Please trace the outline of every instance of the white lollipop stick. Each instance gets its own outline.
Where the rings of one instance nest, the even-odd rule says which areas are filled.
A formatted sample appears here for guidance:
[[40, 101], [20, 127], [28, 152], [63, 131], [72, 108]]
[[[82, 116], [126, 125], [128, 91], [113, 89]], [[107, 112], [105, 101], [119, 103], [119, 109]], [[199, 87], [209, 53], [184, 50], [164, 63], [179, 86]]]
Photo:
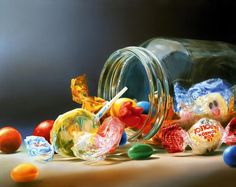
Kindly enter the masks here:
[[127, 87], [124, 87], [115, 97], [104, 105], [99, 111], [96, 115], [95, 118], [96, 121], [99, 121], [103, 115], [107, 112], [114, 102], [124, 94], [128, 89]]

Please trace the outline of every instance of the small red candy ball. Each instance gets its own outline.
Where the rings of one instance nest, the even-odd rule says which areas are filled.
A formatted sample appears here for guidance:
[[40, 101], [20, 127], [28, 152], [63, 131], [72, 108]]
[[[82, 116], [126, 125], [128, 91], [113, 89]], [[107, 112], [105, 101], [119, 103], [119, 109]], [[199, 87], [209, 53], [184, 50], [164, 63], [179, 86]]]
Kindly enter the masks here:
[[12, 153], [16, 151], [20, 146], [22, 142], [21, 134], [20, 134], [18, 130], [12, 127], [4, 127], [0, 129], [0, 151], [4, 152], [5, 153]]
[[53, 126], [54, 122], [54, 120], [48, 120], [44, 121], [38, 124], [35, 128], [33, 132], [33, 135], [36, 136], [40, 136], [44, 137], [50, 144], [50, 132]]

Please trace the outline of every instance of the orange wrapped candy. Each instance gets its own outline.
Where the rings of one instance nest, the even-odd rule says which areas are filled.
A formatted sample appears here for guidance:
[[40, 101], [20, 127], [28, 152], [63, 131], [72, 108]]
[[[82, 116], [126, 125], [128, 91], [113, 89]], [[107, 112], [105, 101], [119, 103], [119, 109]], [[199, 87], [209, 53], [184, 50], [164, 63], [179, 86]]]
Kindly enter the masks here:
[[82, 108], [87, 110], [93, 113], [95, 113], [104, 106], [104, 105], [106, 101], [103, 99], [99, 97], [95, 97], [89, 96], [88, 88], [87, 84], [86, 77], [85, 75], [81, 75], [71, 80], [71, 84], [72, 100], [79, 104], [82, 104]]

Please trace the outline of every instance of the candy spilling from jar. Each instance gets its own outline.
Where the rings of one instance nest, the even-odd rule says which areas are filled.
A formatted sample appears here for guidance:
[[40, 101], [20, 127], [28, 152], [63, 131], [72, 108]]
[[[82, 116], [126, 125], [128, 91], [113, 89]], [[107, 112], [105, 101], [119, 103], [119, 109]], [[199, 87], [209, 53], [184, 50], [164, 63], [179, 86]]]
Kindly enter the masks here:
[[[122, 139], [128, 134], [129, 130], [136, 131], [142, 131], [143, 134], [148, 134], [153, 127], [153, 121], [147, 117], [150, 109], [150, 104], [147, 100], [138, 102], [134, 99], [128, 98], [121, 98], [116, 100], [112, 105], [109, 111], [98, 121], [96, 116], [108, 102], [101, 98], [89, 96], [85, 76], [81, 76], [71, 80], [71, 87], [73, 99], [77, 103], [82, 105], [82, 108], [75, 109], [59, 116], [55, 122], [51, 132], [51, 140], [53, 147], [46, 149], [45, 147], [41, 150], [35, 151], [35, 146], [33, 147], [28, 146], [29, 153], [34, 149], [32, 156], [46, 160], [52, 159], [54, 151], [65, 157], [75, 157], [85, 160], [100, 160], [105, 159], [108, 154], [113, 153], [120, 144], [125, 144], [127, 140], [120, 143]], [[186, 146], [190, 146], [195, 154], [203, 154], [209, 151], [213, 151], [220, 146], [223, 142], [227, 144], [234, 144], [236, 141], [235, 137], [236, 133], [231, 130], [232, 125], [228, 125], [225, 130], [220, 124], [226, 123], [234, 111], [234, 98], [229, 86], [220, 79], [211, 79], [195, 85], [188, 89], [186, 89], [179, 84], [175, 84], [174, 106], [175, 116], [169, 121], [164, 121], [161, 129], [152, 139], [154, 144], [160, 143], [169, 152], [181, 152], [185, 150]], [[28, 137], [25, 142], [29, 144], [34, 141], [34, 137]], [[37, 144], [40, 150], [41, 145], [46, 146], [49, 144], [39, 142], [44, 140], [40, 139]], [[48, 153], [44, 152], [48, 149]]]

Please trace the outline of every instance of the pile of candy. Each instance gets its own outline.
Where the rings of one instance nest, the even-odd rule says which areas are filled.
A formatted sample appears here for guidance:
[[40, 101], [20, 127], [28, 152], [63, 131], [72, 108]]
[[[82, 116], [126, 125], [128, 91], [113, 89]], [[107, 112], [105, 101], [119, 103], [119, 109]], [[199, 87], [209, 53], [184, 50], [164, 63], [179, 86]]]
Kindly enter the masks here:
[[[152, 127], [149, 119], [147, 121], [147, 115], [150, 106], [149, 102], [142, 101], [137, 103], [136, 101], [129, 98], [119, 98], [127, 89], [126, 87], [110, 101], [106, 101], [98, 97], [92, 97], [88, 95], [88, 89], [85, 76], [83, 75], [71, 80], [72, 99], [76, 102], [82, 105], [82, 107], [67, 112], [59, 116], [55, 121], [50, 134], [51, 139], [50, 140], [51, 144], [48, 143], [43, 137], [31, 136], [26, 137], [25, 141], [26, 147], [30, 155], [34, 157], [38, 160], [42, 160], [47, 161], [52, 159], [54, 155], [54, 151], [64, 157], [76, 157], [85, 160], [104, 160], [107, 154], [113, 153], [118, 146], [126, 144], [127, 140], [127, 135], [125, 129], [139, 130], [143, 128], [144, 133], [147, 133]], [[147, 153], [136, 153], [137, 147], [130, 150], [128, 155], [137, 155], [129, 157], [138, 159], [143, 158], [147, 158]], [[140, 145], [140, 147], [148, 147], [149, 150], [151, 146], [145, 145]], [[150, 150], [148, 155], [150, 156]]]
[[[83, 75], [71, 80], [72, 99], [82, 107], [67, 112], [59, 116], [55, 121], [49, 120], [40, 123], [35, 129], [32, 136], [27, 136], [24, 140], [25, 144], [30, 156], [33, 156], [36, 160], [45, 161], [52, 160], [55, 152], [64, 157], [76, 157], [83, 160], [95, 161], [105, 159], [107, 155], [115, 152], [116, 148], [127, 143], [127, 134], [130, 132], [141, 131], [145, 136], [153, 127], [155, 121], [148, 116], [151, 104], [147, 101], [139, 101], [129, 98], [120, 98], [127, 89], [126, 87], [122, 90], [110, 101], [106, 101], [102, 98], [89, 96], [85, 75]], [[174, 111], [174, 115], [164, 121], [162, 126], [158, 133], [151, 139], [152, 143], [163, 147], [170, 153], [183, 152], [188, 145], [194, 154], [205, 154], [209, 152], [214, 151], [223, 143], [232, 146], [225, 150], [224, 157], [225, 163], [231, 166], [236, 166], [236, 130], [236, 121], [234, 108], [234, 95], [229, 84], [220, 79], [210, 79], [194, 85], [188, 89], [177, 83], [174, 86], [173, 105], [170, 110]], [[0, 128], [0, 150], [7, 153], [15, 152], [21, 144], [21, 137], [19, 133], [16, 129], [10, 127]], [[27, 181], [34, 180], [38, 174], [37, 168], [26, 164], [14, 169], [10, 176], [16, 181]], [[155, 151], [149, 144], [136, 144], [127, 150], [127, 155], [132, 159], [148, 159]], [[27, 168], [34, 173], [28, 179], [22, 178], [20, 172], [23, 168]]]
[[[25, 142], [30, 155], [42, 160], [51, 160], [54, 154], [54, 151], [63, 156], [68, 157], [75, 157], [85, 160], [104, 160], [107, 154], [113, 153], [120, 144], [125, 144], [127, 140], [126, 129], [139, 130], [141, 129], [144, 134], [148, 133], [152, 128], [152, 119], [147, 119], [147, 115], [150, 107], [150, 103], [146, 101], [137, 102], [129, 98], [118, 98], [124, 93], [126, 89], [121, 91], [115, 98], [108, 102], [98, 97], [93, 97], [89, 96], [85, 76], [83, 75], [71, 80], [72, 99], [76, 102], [82, 105], [82, 108], [75, 109], [59, 116], [54, 123], [51, 133], [51, 139], [52, 147], [44, 138], [32, 136], [26, 138]], [[232, 120], [225, 129], [221, 126], [234, 115], [234, 96], [230, 89], [229, 85], [220, 79], [211, 79], [192, 86], [188, 90], [177, 83], [174, 86], [174, 105], [175, 117], [168, 121], [165, 121], [161, 129], [152, 139], [154, 144], [162, 143], [160, 145], [170, 153], [183, 152], [187, 146], [191, 147], [194, 154], [204, 154], [215, 150], [223, 143], [230, 145], [235, 144], [236, 140], [236, 134], [234, 128], [236, 120]], [[135, 158], [139, 154], [131, 150], [138, 150], [142, 148], [132, 148], [127, 155], [137, 155], [129, 158]], [[122, 137], [126, 138], [121, 142]], [[144, 155], [139, 158], [144, 158]]]

